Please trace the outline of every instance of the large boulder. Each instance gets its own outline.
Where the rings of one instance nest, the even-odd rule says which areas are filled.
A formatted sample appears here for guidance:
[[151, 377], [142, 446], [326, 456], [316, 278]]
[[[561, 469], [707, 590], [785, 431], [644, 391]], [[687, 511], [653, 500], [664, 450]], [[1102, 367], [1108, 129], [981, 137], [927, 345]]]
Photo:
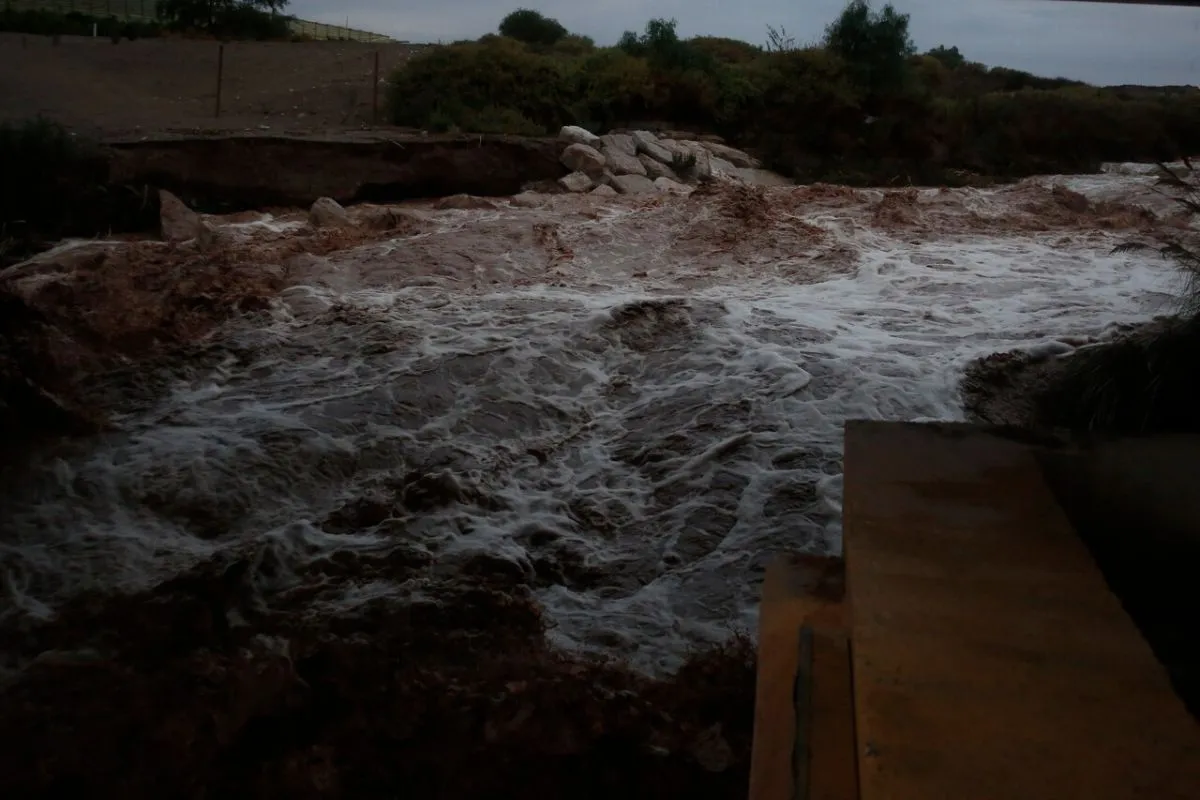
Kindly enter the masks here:
[[592, 147], [596, 149], [600, 148], [602, 138], [579, 126], [565, 126], [560, 130], [559, 139], [566, 142], [580, 144]]
[[581, 193], [592, 189], [595, 184], [594, 180], [590, 176], [583, 172], [575, 171], [559, 179], [559, 183], [566, 191], [574, 193]]
[[613, 175], [626, 175], [630, 174], [646, 176], [647, 172], [645, 166], [636, 156], [620, 150], [605, 146], [602, 152], [606, 160], [608, 169]]
[[742, 151], [736, 149], [723, 144], [712, 142], [703, 142], [702, 146], [711, 154], [732, 164], [736, 167], [754, 169], [762, 167], [761, 162]]
[[582, 172], [594, 178], [600, 177], [604, 172], [606, 164], [605, 157], [596, 149], [587, 145], [575, 143], [568, 146], [563, 152], [560, 159], [562, 163], [574, 172]]
[[652, 180], [662, 177], [670, 178], [674, 180], [678, 177], [670, 166], [645, 154], [641, 154], [638, 159], [644, 167], [646, 176]]
[[351, 227], [353, 223], [345, 209], [336, 201], [329, 197], [320, 197], [311, 205], [309, 213], [309, 224], [316, 228], [344, 228]]
[[633, 131], [632, 136], [635, 141], [638, 153], [646, 155], [663, 164], [671, 164], [673, 156], [670, 150], [664, 147], [659, 139], [653, 133], [643, 130]]
[[160, 226], [162, 238], [167, 242], [178, 243], [193, 240], [205, 235], [206, 231], [201, 215], [189, 208], [173, 194], [165, 190], [160, 190]]
[[637, 175], [619, 175], [612, 178], [611, 184], [616, 190], [622, 194], [639, 194], [652, 193], [657, 191], [654, 183], [646, 177]]
[[636, 157], [637, 153], [637, 144], [633, 136], [626, 134], [607, 134], [600, 137], [602, 148], [606, 151], [610, 151], [617, 152]]
[[718, 156], [713, 155], [710, 159], [710, 164], [713, 175], [717, 178], [729, 180], [737, 180], [739, 168], [732, 163]]

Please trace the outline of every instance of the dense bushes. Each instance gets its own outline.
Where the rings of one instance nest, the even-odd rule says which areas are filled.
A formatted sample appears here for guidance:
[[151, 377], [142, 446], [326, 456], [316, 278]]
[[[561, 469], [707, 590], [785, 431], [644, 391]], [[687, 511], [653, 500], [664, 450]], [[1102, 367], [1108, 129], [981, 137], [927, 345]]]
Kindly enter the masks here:
[[80, 141], [56, 123], [38, 119], [17, 125], [0, 125], [0, 266], [27, 255], [64, 236], [91, 236], [110, 230], [151, 230], [157, 222], [156, 199], [129, 188], [109, 184], [109, 159], [99, 148]]
[[292, 18], [275, 12], [287, 4], [278, 0], [222, 0], [216, 3], [205, 0], [163, 0], [154, 6], [160, 20], [120, 20], [115, 16], [95, 17], [76, 12], [63, 13], [49, 10], [0, 10], [0, 31], [47, 36], [92, 36], [94, 31], [101, 37], [134, 39], [160, 37], [167, 33], [213, 37], [225, 39], [282, 40], [293, 38], [289, 25]]
[[528, 45], [550, 47], [566, 36], [568, 32], [560, 23], [543, 15], [536, 11], [528, 9], [519, 9], [504, 17], [499, 26], [499, 33], [503, 36], [517, 40]]
[[288, 4], [288, 0], [159, 0], [156, 9], [159, 18], [172, 30], [184, 32], [201, 32], [221, 38], [235, 39], [280, 40], [290, 38], [289, 18], [279, 13]]
[[938, 47], [924, 55], [913, 55], [907, 17], [885, 6], [879, 13], [856, 1], [828, 28], [825, 46], [799, 49], [792, 44], [767, 48], [715, 37], [680, 40], [673, 20], [652, 20], [641, 34], [628, 31], [614, 48], [594, 48], [589, 41], [567, 35], [531, 46], [501, 35], [432, 50], [409, 61], [393, 78], [390, 106], [395, 123], [437, 131], [551, 133], [565, 123], [600, 129], [658, 123], [720, 134], [759, 151], [775, 166], [803, 178], [866, 182], [889, 181], [898, 176], [918, 182], [953, 182], [958, 169], [996, 177], [1094, 168], [1100, 161], [1168, 158], [1200, 149], [1200, 94], [1098, 89], [1081, 83], [968, 62], [956, 48]]
[[132, 39], [162, 36], [163, 28], [158, 22], [121, 21], [114, 17], [94, 17], [75, 12], [66, 14], [34, 10], [2, 10], [0, 14], [0, 31], [25, 33], [46, 36], [60, 35], [75, 36], [92, 36], [94, 27], [97, 34], [104, 37], [118, 36]]

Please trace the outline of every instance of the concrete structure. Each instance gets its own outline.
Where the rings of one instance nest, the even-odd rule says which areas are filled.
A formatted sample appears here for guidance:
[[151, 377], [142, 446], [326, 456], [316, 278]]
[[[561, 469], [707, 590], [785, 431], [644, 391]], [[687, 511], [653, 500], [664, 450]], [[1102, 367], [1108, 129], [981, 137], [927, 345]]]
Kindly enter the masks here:
[[[839, 562], [812, 558], [780, 560], [767, 575], [760, 627], [760, 671], [751, 798], [755, 800], [883, 800], [1062, 800], [1200, 798], [1200, 731], [1155, 653], [1121, 603], [1160, 612], [1156, 646], [1177, 662], [1176, 684], [1186, 686], [1190, 653], [1160, 646], [1178, 632], [1162, 599], [1193, 603], [1176, 614], [1194, 621], [1195, 596], [1177, 588], [1161, 592], [1162, 575], [1138, 582], [1114, 558], [1154, 541], [1174, 554], [1153, 556], [1160, 563], [1199, 543], [1200, 475], [1171, 461], [1200, 453], [1200, 441], [1109, 443], [1090, 448], [1038, 446], [964, 426], [850, 422], [846, 428], [844, 593]], [[1170, 507], [1157, 534], [1138, 542], [1134, 529], [1107, 536], [1090, 523], [1082, 538], [1070, 524], [1103, 497], [1099, 510], [1109, 520], [1140, 514], [1148, 499]], [[1160, 481], [1144, 478], [1136, 454], [1172, 476]], [[1155, 566], [1147, 555], [1138, 569]]]

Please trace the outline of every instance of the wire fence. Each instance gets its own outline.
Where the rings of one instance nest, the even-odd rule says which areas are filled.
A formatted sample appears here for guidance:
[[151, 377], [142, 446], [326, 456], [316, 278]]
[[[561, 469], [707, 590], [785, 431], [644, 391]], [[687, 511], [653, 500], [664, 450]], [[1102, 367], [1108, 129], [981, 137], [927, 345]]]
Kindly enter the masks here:
[[[61, 14], [75, 13], [91, 17], [106, 18], [110, 17], [125, 21], [151, 22], [157, 19], [156, 0], [2, 0], [5, 11], [43, 11]], [[395, 42], [392, 37], [352, 28], [347, 25], [335, 25], [299, 19], [291, 19], [288, 24], [293, 34], [317, 40], [332, 40], [374, 43]]]
[[347, 26], [338, 26], [298, 19], [293, 19], [290, 23], [290, 28], [294, 34], [320, 40], [342, 40], [373, 43], [395, 42], [391, 37], [351, 28]]

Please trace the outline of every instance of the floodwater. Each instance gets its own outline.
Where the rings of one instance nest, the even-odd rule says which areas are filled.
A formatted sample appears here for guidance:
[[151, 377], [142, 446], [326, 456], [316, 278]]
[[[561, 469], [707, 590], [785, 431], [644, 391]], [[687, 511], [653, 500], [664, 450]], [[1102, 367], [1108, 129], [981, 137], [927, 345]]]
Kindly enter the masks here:
[[[876, 191], [824, 186], [697, 193], [689, 198], [526, 197], [461, 211], [408, 204], [404, 234], [376, 237], [328, 255], [291, 258], [286, 288], [267, 313], [238, 318], [213, 335], [209, 357], [152, 404], [131, 405], [116, 417], [120, 429], [44, 459], [3, 507], [3, 616], [44, 616], [80, 590], [144, 588], [224, 549], [252, 548], [276, 565], [259, 587], [267, 595], [299, 580], [300, 565], [335, 552], [421, 551], [439, 576], [484, 569], [535, 588], [560, 646], [627, 658], [649, 672], [670, 671], [688, 651], [754, 628], [757, 587], [765, 564], [778, 550], [840, 551], [842, 423], [847, 419], [950, 420], [961, 418], [956, 381], [970, 359], [1015, 347], [1063, 352], [1114, 327], [1167, 311], [1176, 285], [1170, 265], [1152, 255], [1110, 252], [1137, 232], [1126, 205], [1067, 214], [1046, 187], [1063, 184], [1092, 198], [1170, 210], [1139, 166], [1092, 176], [1035, 179], [1001, 189]], [[421, 598], [422, 577], [393, 580], [341, 578], [314, 593], [313, 608], [338, 614], [375, 597]], [[301, 222], [266, 216], [225, 225], [230, 236], [280, 235]]]

